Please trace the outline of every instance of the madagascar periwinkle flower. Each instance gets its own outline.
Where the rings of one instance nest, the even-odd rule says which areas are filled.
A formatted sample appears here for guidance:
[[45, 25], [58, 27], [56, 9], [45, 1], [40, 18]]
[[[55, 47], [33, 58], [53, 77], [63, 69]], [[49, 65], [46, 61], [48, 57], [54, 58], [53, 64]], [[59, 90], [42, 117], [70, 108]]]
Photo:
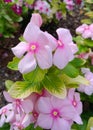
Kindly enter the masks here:
[[43, 128], [46, 129], [57, 130], [59, 128], [61, 130], [61, 129], [66, 130], [70, 130], [71, 126], [71, 121], [73, 121], [76, 115], [76, 112], [75, 112], [73, 107], [71, 105], [69, 101], [64, 99], [64, 100], [56, 98], [51, 96], [52, 97], [41, 97], [38, 102], [38, 108], [40, 113], [39, 114], [37, 121], [37, 125], [38, 125]]
[[78, 49], [77, 50], [77, 46], [73, 43], [71, 34], [70, 33], [68, 29], [60, 28], [58, 29], [56, 30], [58, 31], [56, 31], [58, 35], [58, 40], [56, 40], [56, 47], [53, 57], [53, 64], [59, 68], [59, 69], [63, 69], [68, 63], [70, 61], [74, 59], [74, 53], [76, 53]]
[[27, 73], [33, 71], [36, 67], [38, 63], [38, 66], [42, 69], [46, 69], [51, 67], [52, 65], [52, 54], [51, 49], [48, 45], [48, 39], [45, 35], [39, 28], [39, 27], [34, 24], [30, 22], [27, 26], [23, 35], [23, 36], [25, 40], [25, 42], [20, 42], [16, 47], [12, 48], [13, 53], [19, 58], [21, 58], [24, 54], [24, 56], [20, 61], [18, 65], [18, 68], [21, 73]]
[[14, 111], [16, 112], [14, 113], [20, 113], [24, 112], [28, 114], [29, 113], [33, 110], [33, 104], [31, 99], [30, 98], [22, 99], [15, 99], [11, 97], [8, 93], [9, 92], [4, 91], [3, 93], [6, 100], [7, 101], [11, 103], [12, 103]]
[[89, 25], [85, 24], [83, 24], [77, 28], [76, 31], [77, 34], [81, 34], [82, 37], [86, 39], [87, 38], [91, 38], [93, 41], [93, 24]]
[[1, 128], [4, 124], [5, 123], [13, 122], [12, 121], [14, 117], [14, 113], [15, 114], [13, 109], [13, 105], [11, 103], [5, 106], [0, 109], [0, 126]]

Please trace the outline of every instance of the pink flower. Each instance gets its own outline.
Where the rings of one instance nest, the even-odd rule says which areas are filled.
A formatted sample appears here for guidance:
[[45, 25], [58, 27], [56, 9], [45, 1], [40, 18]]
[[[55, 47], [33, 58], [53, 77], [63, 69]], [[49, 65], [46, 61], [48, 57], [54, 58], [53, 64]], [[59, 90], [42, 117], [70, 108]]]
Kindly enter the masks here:
[[38, 102], [38, 108], [40, 113], [39, 114], [37, 121], [37, 125], [38, 125], [43, 128], [46, 129], [57, 130], [59, 128], [61, 130], [61, 129], [66, 130], [70, 130], [71, 125], [71, 121], [73, 120], [75, 116], [75, 112], [73, 108], [69, 102], [70, 101], [65, 100], [61, 100], [57, 98], [53, 97], [41, 97]]
[[58, 11], [57, 13], [56, 11], [56, 19], [59, 20], [62, 18], [62, 11]]
[[76, 33], [77, 33], [81, 34], [83, 38], [91, 38], [92, 33], [91, 35], [91, 33], [90, 26], [86, 24], [83, 24], [76, 29]]
[[42, 18], [38, 13], [34, 13], [33, 15], [32, 13], [31, 22], [35, 24], [39, 27], [41, 27], [42, 23]]
[[18, 68], [21, 73], [27, 73], [32, 71], [36, 68], [37, 64], [38, 64], [41, 69], [46, 69], [51, 67], [52, 65], [52, 53], [50, 47], [48, 45], [49, 42], [48, 39], [42, 31], [40, 31], [39, 27], [34, 24], [31, 21], [27, 26], [23, 35], [23, 36], [26, 41], [27, 42], [20, 42], [16, 47], [12, 48], [13, 53], [19, 58], [21, 58], [25, 53], [25, 55], [21, 60], [18, 65]]
[[9, 104], [0, 109], [0, 127], [2, 127], [4, 123], [8, 123], [12, 121], [14, 117], [15, 113], [14, 115], [13, 105], [11, 104]]
[[49, 6], [48, 2], [40, 0], [36, 1], [35, 4], [34, 9], [39, 11], [41, 13], [48, 15], [50, 15], [51, 10], [50, 9], [50, 4]]
[[17, 15], [21, 15], [22, 11], [22, 7], [18, 5], [14, 4], [12, 7], [12, 9]]
[[64, 1], [66, 4], [66, 8], [69, 10], [73, 10], [74, 3], [73, 0], [64, 0]]
[[54, 53], [53, 60], [54, 65], [58, 67], [59, 69], [63, 69], [68, 63], [69, 62], [72, 60], [73, 60], [74, 56], [74, 54], [77, 50], [77, 46], [72, 42], [72, 37], [68, 29], [60, 28], [58, 29], [57, 30], [58, 38], [59, 38], [56, 42], [56, 49]]
[[22, 130], [31, 124], [31, 114], [25, 114], [19, 115], [21, 114], [16, 114], [16, 118], [14, 122], [10, 123], [11, 125], [10, 130]]
[[12, 0], [4, 0], [4, 2], [8, 3], [12, 2]]
[[24, 112], [28, 114], [28, 113], [32, 112], [33, 108], [33, 104], [30, 98], [22, 99], [15, 99], [10, 96], [5, 90], [3, 93], [5, 98], [8, 102], [12, 102], [13, 106], [14, 109], [16, 113], [20, 113], [20, 115], [23, 111]]
[[91, 95], [93, 92], [93, 73], [87, 68], [82, 68], [82, 72], [87, 80], [88, 80], [90, 84], [88, 85], [84, 85], [80, 84], [79, 87], [80, 88], [77, 88], [78, 91], [83, 92], [88, 95]]
[[70, 102], [73, 107], [75, 108], [77, 114], [76, 115], [74, 119], [76, 121], [77, 121], [78, 124], [82, 124], [82, 121], [79, 115], [82, 113], [82, 102], [80, 100], [80, 94], [77, 92], [75, 92], [75, 89], [69, 89], [67, 98]]

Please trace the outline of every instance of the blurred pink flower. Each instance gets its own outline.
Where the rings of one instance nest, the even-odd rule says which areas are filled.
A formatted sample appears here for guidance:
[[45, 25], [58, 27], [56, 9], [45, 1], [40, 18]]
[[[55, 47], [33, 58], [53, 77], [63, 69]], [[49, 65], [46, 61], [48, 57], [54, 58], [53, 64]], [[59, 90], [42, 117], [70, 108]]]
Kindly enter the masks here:
[[38, 64], [41, 69], [46, 69], [51, 67], [52, 65], [52, 53], [51, 49], [48, 45], [49, 42], [47, 37], [45, 35], [39, 28], [39, 27], [35, 25], [37, 23], [33, 24], [31, 21], [27, 26], [23, 35], [24, 38], [26, 42], [20, 42], [17, 46], [12, 48], [12, 50], [14, 54], [15, 55], [19, 58], [21, 58], [25, 53], [25, 55], [21, 60], [18, 65], [18, 68], [21, 73], [27, 73], [32, 71], [36, 68], [37, 64]]
[[58, 20], [62, 19], [62, 11], [58, 11], [57, 13], [56, 11], [56, 19]]
[[92, 25], [83, 24], [76, 29], [76, 33], [81, 34], [83, 38], [91, 38], [93, 35], [93, 29], [92, 31], [93, 27]]
[[17, 15], [21, 15], [22, 11], [22, 7], [18, 5], [15, 4], [11, 7], [12, 9]]
[[82, 68], [82, 70], [81, 68], [82, 72], [87, 80], [88, 80], [90, 84], [88, 85], [84, 85], [80, 84], [79, 87], [80, 88], [77, 88], [78, 91], [83, 92], [88, 95], [89, 95], [93, 94], [93, 73], [87, 68]]

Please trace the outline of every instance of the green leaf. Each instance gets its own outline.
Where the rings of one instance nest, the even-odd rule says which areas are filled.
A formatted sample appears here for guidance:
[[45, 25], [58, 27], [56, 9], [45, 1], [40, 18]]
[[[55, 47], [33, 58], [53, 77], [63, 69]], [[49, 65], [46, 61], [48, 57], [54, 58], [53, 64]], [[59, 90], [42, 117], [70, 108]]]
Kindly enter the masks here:
[[35, 92], [40, 93], [42, 89], [42, 87], [39, 83], [37, 84], [32, 83], [25, 81], [18, 81], [14, 83], [11, 87], [8, 92], [9, 92], [9, 93], [12, 97], [21, 99], [24, 98], [28, 97], [31, 93]]
[[71, 64], [76, 67], [80, 67], [84, 65], [86, 62], [86, 60], [78, 58], [75, 58], [72, 62], [71, 60]]
[[81, 23], [90, 24], [92, 23], [92, 20], [88, 18], [89, 19], [83, 19], [82, 18]]
[[62, 83], [62, 79], [61, 81], [60, 79], [57, 75], [53, 74], [47, 74], [49, 75], [45, 75], [45, 77], [43, 81], [42, 80], [43, 84], [44, 88], [45, 86], [45, 90], [46, 88], [48, 92], [57, 97], [62, 99], [65, 98], [67, 93], [66, 88], [63, 82]]
[[93, 47], [93, 40], [89, 39], [85, 39], [84, 42], [85, 45], [89, 47]]
[[69, 76], [73, 78], [79, 75], [79, 73], [78, 69], [74, 67], [71, 63], [67, 63], [69, 64], [62, 70], [62, 73], [64, 73]]
[[90, 130], [91, 127], [93, 127], [93, 117], [91, 117], [88, 122], [88, 124], [86, 130]]
[[68, 86], [70, 85], [70, 86], [82, 84], [85, 85], [89, 85], [89, 81], [85, 78], [79, 75], [75, 78], [71, 78], [68, 76], [64, 74], [62, 75], [61, 76], [62, 81], [63, 80], [67, 87]]
[[6, 80], [5, 83], [5, 85], [7, 89], [8, 91], [14, 83], [14, 82], [10, 80]]
[[38, 82], [42, 81], [44, 77], [47, 72], [47, 70], [43, 70], [38, 67], [35, 69], [35, 70], [29, 73], [23, 75], [24, 80], [34, 83], [32, 82]]
[[7, 123], [5, 123], [1, 128], [0, 126], [0, 130], [10, 130], [10, 125]]
[[34, 124], [31, 124], [26, 128], [22, 130], [44, 130], [42, 128], [38, 127], [34, 128]]
[[78, 44], [79, 44], [83, 45], [84, 43], [84, 38], [80, 37], [82, 36], [76, 36], [78, 37], [74, 37], [73, 40]]
[[85, 14], [85, 15], [91, 18], [93, 18], [93, 11], [90, 11]]
[[33, 4], [34, 0], [27, 0], [25, 1], [29, 4]]
[[14, 70], [18, 70], [18, 64], [20, 60], [20, 58], [19, 60], [16, 56], [15, 58], [14, 56], [13, 61], [9, 62], [7, 66], [9, 69]]

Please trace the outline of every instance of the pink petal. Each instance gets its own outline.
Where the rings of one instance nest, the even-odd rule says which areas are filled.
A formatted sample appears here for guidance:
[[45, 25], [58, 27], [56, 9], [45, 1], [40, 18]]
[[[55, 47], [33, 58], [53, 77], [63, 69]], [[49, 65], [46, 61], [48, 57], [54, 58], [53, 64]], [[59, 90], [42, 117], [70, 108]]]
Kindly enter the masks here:
[[27, 50], [27, 46], [28, 46], [26, 42], [20, 42], [17, 46], [12, 48], [12, 50], [15, 56], [19, 58], [21, 58], [23, 55]]
[[[68, 105], [64, 105], [60, 110], [60, 111], [62, 118], [65, 118], [67, 120], [73, 120], [74, 117], [77, 112], [75, 110], [73, 106], [70, 105], [72, 104]], [[68, 110], [68, 108], [69, 108], [69, 109]]]
[[44, 46], [46, 47], [41, 48], [36, 54], [37, 61], [40, 68], [42, 69], [46, 69], [51, 67], [52, 65], [52, 54], [51, 50], [48, 46]]
[[39, 116], [37, 120], [37, 124], [41, 127], [45, 129], [50, 129], [52, 126], [53, 121], [52, 117], [48, 114], [39, 114]]
[[39, 27], [34, 24], [30, 22], [27, 26], [24, 32], [23, 36], [25, 40], [29, 43], [33, 42], [32, 43], [34, 42], [35, 43], [37, 39], [38, 35], [41, 31], [40, 31]]
[[38, 108], [41, 113], [50, 113], [52, 109], [52, 105], [49, 98], [45, 97], [41, 97], [38, 102]]
[[22, 122], [22, 124], [24, 127], [25, 128], [31, 124], [31, 115], [30, 114], [26, 114]]
[[82, 34], [85, 30], [86, 29], [90, 27], [86, 24], [83, 24], [76, 29], [76, 33]]
[[54, 65], [58, 67], [59, 69], [63, 69], [68, 63], [70, 61], [74, 58], [73, 54], [72, 53], [71, 48], [66, 45], [65, 44], [63, 48], [57, 48], [57, 49], [54, 54], [53, 61]]
[[70, 45], [73, 55], [74, 54], [78, 51], [78, 49], [77, 45], [72, 42]]
[[61, 118], [56, 119], [58, 120], [54, 120], [53, 125], [51, 129], [52, 130], [70, 130], [70, 124], [65, 120]]
[[44, 32], [43, 34], [42, 30], [38, 35], [37, 40], [36, 42], [40, 45], [42, 46], [49, 45], [49, 43], [48, 45], [49, 41], [45, 34]]
[[57, 41], [52, 35], [47, 32], [45, 32], [45, 34], [47, 37], [49, 41], [49, 46], [52, 50], [53, 51], [56, 49], [57, 45]]
[[73, 121], [74, 121], [79, 124], [83, 124], [83, 123], [80, 116], [77, 114], [76, 113], [73, 119]]
[[68, 29], [60, 28], [58, 29], [56, 30], [58, 31], [56, 31], [58, 35], [59, 40], [60, 40], [65, 44], [70, 44], [72, 41], [72, 37], [69, 30]]
[[4, 91], [3, 94], [5, 98], [8, 102], [12, 102], [15, 101], [9, 94], [8, 92]]
[[41, 27], [42, 23], [42, 18], [38, 13], [34, 13], [33, 15], [32, 13], [31, 22], [32, 22], [38, 26], [39, 27]]
[[83, 34], [82, 35], [83, 38], [90, 38], [91, 36], [91, 31], [89, 30], [85, 30]]
[[4, 124], [6, 119], [4, 114], [2, 115], [1, 116], [0, 122], [0, 126], [1, 128]]
[[19, 61], [18, 68], [21, 73], [27, 73], [34, 70], [35, 69], [37, 64], [36, 65], [36, 61], [34, 55], [30, 53], [26, 54], [20, 62]]
[[10, 110], [7, 114], [6, 123], [11, 122], [14, 118], [14, 110], [13, 112], [12, 110], [10, 114]]
[[31, 100], [27, 99], [25, 101], [24, 99], [21, 103], [23, 108], [26, 114], [27, 112], [27, 114], [31, 112], [32, 112], [33, 108], [33, 104]]

